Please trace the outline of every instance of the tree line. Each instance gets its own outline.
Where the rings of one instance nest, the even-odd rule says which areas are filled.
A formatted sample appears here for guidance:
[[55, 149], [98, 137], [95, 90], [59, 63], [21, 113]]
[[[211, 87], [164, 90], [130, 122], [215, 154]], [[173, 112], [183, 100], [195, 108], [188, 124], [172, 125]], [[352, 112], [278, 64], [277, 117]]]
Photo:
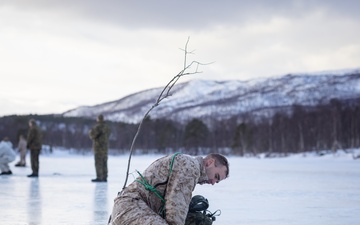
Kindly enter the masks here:
[[[275, 154], [284, 154], [315, 151], [360, 148], [360, 99], [355, 99], [343, 101], [333, 99], [330, 103], [311, 107], [296, 105], [278, 112], [271, 117], [253, 117], [251, 113], [234, 116], [228, 119], [219, 121], [214, 118], [194, 118], [183, 124], [172, 120], [146, 118], [135, 144], [136, 153], [160, 153], [165, 154], [178, 151], [191, 154], [196, 154], [212, 152], [220, 152], [226, 154], [243, 155], [256, 155], [263, 153], [268, 155]], [[16, 147], [19, 134], [27, 134], [29, 118], [33, 118], [38, 121], [39, 126], [43, 132], [43, 144], [52, 147], [62, 147], [68, 149], [74, 149], [78, 151], [90, 151], [92, 143], [87, 133], [95, 123], [95, 118], [65, 117], [58, 115], [14, 115], [0, 117], [0, 137], [8, 136]], [[132, 141], [139, 124], [107, 121], [111, 129], [109, 147], [113, 152], [122, 153], [128, 152]]]

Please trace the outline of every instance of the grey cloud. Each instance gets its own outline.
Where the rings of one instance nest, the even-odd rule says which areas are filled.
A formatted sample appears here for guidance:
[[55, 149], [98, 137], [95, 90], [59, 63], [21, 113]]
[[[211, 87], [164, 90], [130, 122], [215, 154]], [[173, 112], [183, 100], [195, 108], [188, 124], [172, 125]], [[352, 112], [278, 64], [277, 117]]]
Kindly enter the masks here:
[[100, 21], [111, 23], [132, 29], [143, 28], [189, 29], [203, 29], [215, 25], [230, 24], [239, 25], [249, 18], [256, 19], [267, 19], [275, 15], [290, 17], [300, 17], [309, 11], [321, 9], [327, 10], [331, 13], [349, 17], [353, 17], [358, 18], [359, 16], [356, 10], [360, 8], [360, 1], [354, 0], [345, 0], [341, 1], [333, 0], [326, 1], [318, 0], [309, 1], [301, 0], [266, 0], [256, 1], [226, 0], [222, 1], [214, 0], [185, 0], [181, 1], [169, 0], [137, 1], [111, 1], [81, 0], [77, 1], [71, 0], [54, 1], [42, 0], [35, 1], [14, 0], [10, 1], [1, 2], [0, 6], [10, 5], [25, 10], [35, 10], [58, 11], [67, 12], [63, 15], [78, 17], [86, 17], [83, 19]]

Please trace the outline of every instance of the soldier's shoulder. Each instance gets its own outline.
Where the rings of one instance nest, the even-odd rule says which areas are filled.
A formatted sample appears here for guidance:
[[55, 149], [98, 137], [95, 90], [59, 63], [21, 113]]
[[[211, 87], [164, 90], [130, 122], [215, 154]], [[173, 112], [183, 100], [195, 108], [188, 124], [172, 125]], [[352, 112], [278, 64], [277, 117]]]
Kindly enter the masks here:
[[199, 162], [195, 157], [185, 154], [180, 154], [176, 156], [177, 161], [178, 161], [183, 164], [191, 164], [195, 165], [200, 163]]

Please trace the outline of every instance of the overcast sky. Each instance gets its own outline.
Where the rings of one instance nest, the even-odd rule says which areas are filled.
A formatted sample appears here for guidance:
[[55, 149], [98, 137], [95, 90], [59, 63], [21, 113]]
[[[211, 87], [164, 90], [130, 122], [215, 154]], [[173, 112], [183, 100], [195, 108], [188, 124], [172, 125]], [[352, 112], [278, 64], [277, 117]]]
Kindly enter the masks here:
[[258, 1], [226, 0], [170, 0], [134, 1], [62, 0], [54, 1], [0, 0], [0, 116], [16, 114], [38, 114], [61, 113], [79, 106], [99, 104], [119, 99], [133, 93], [151, 88], [163, 86], [183, 68], [184, 56], [183, 49], [189, 36], [188, 50], [194, 53], [188, 56], [188, 61], [194, 60], [204, 63], [214, 62], [200, 68], [202, 73], [182, 78], [180, 82], [193, 79], [232, 80], [247, 80], [255, 78], [277, 76], [293, 73], [360, 68], [360, 1], [336, 0], [262, 0]]

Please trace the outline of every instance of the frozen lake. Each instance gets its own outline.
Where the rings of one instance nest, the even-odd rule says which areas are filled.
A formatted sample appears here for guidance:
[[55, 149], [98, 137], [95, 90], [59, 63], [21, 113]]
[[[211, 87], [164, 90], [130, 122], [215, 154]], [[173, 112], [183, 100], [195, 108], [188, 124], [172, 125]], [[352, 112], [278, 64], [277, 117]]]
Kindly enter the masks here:
[[[213, 224], [218, 225], [260, 224], [269, 225], [360, 225], [360, 160], [353, 160], [350, 156], [344, 155], [336, 157], [331, 155], [323, 157], [310, 157], [294, 156], [286, 158], [263, 159], [230, 157], [230, 177], [226, 180], [213, 186], [209, 185], [197, 186], [193, 194], [200, 194], [208, 198], [210, 204], [209, 211], [220, 209], [221, 213]], [[113, 200], [124, 184], [128, 156], [109, 156], [109, 174], [108, 183], [95, 183], [89, 182], [95, 175], [93, 155], [71, 155], [61, 152], [56, 152], [52, 155], [40, 155], [40, 178], [27, 178], [26, 175], [31, 173], [30, 167], [22, 168], [14, 167], [15, 161], [10, 165], [14, 175], [10, 176], [0, 176], [0, 225], [72, 225], [105, 225], [111, 212]], [[143, 170], [154, 160], [160, 156], [133, 156], [130, 171]], [[132, 181], [134, 177], [130, 177], [128, 183]]]

